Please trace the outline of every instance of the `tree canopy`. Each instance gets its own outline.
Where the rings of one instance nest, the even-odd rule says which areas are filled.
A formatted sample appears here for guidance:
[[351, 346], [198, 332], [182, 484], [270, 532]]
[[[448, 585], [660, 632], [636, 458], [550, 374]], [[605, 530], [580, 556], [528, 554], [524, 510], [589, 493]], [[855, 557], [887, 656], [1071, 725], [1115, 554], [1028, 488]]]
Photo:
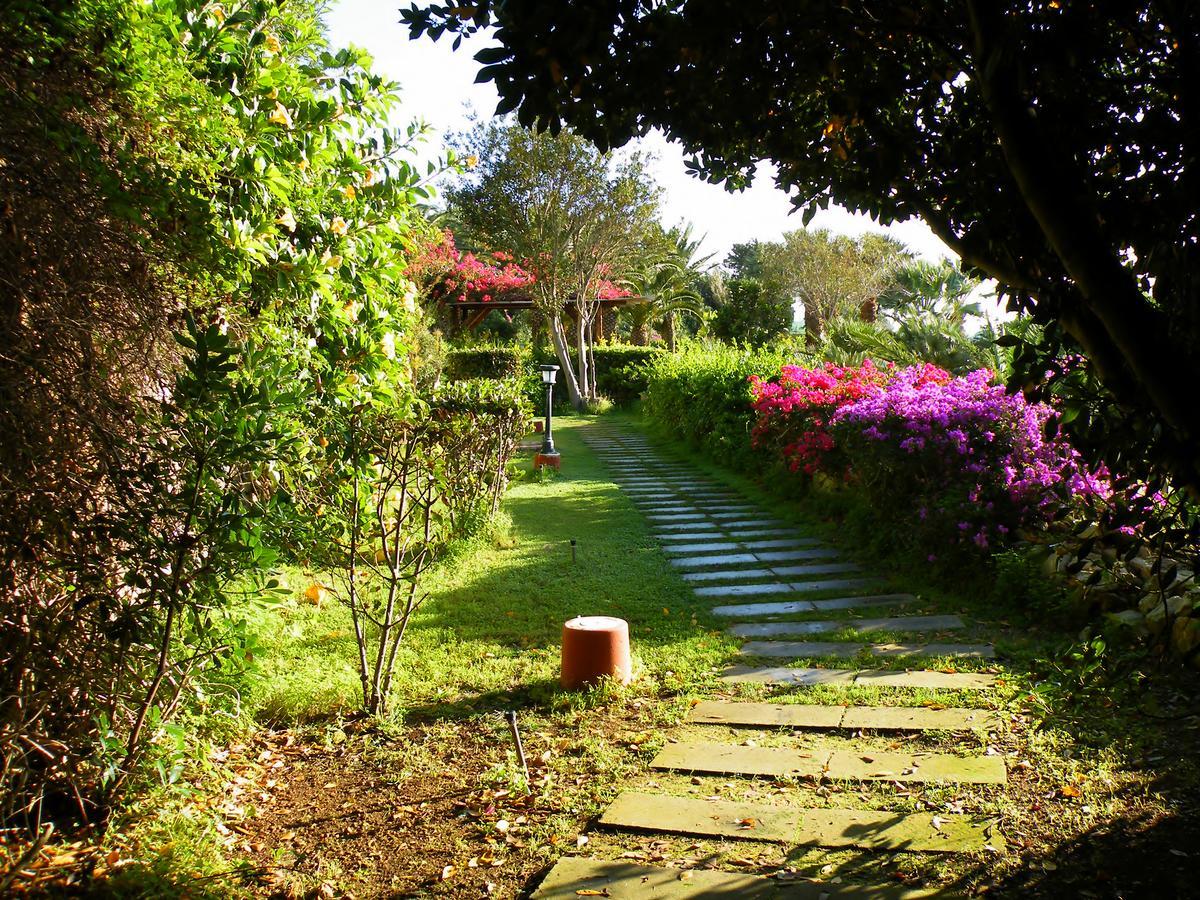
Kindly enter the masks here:
[[[457, 141], [459, 151], [477, 165], [447, 191], [449, 214], [461, 238], [491, 252], [511, 253], [532, 275], [531, 293], [547, 321], [573, 404], [596, 398], [595, 374], [590, 359], [590, 336], [601, 287], [631, 274], [638, 265], [644, 237], [657, 212], [657, 194], [637, 154], [619, 161], [597, 149], [591, 142], [567, 131], [554, 135], [529, 131], [508, 122], [483, 123]], [[577, 357], [573, 366], [561, 318], [568, 302], [574, 303]]]
[[[492, 45], [479, 52], [480, 79], [496, 83], [501, 112], [515, 110], [521, 123], [558, 129], [565, 123], [606, 147], [658, 128], [685, 147], [696, 174], [736, 189], [747, 185], [759, 160], [772, 160], [797, 203], [811, 213], [833, 200], [888, 223], [918, 216], [976, 272], [996, 278], [1012, 306], [1043, 323], [1040, 341], [1016, 348], [1018, 376], [1029, 389], [1045, 389], [1045, 371], [1060, 371], [1056, 391], [1100, 379], [1104, 402], [1066, 402], [1077, 442], [1121, 465], [1165, 465], [1183, 482], [1200, 488], [1200, 425], [1190, 384], [1200, 361], [1200, 218], [1197, 214], [1196, 108], [1200, 79], [1200, 9], [1182, 0], [1076, 3], [814, 0], [785, 4], [736, 0], [575, 4], [483, 0], [468, 7], [450, 4], [403, 11], [413, 36], [490, 31]], [[1053, 361], [1081, 352], [1087, 361], [1069, 373]]]

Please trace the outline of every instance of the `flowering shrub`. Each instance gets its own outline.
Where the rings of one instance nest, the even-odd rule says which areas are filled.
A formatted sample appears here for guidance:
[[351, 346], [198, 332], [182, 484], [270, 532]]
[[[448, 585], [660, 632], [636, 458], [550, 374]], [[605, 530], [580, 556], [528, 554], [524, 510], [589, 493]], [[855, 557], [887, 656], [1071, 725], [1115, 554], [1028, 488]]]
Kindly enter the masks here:
[[827, 363], [821, 368], [807, 369], [794, 365], [782, 365], [778, 380], [766, 381], [751, 375], [752, 406], [759, 416], [751, 436], [755, 447], [772, 447], [781, 453], [793, 472], [801, 469], [809, 475], [830, 464], [829, 456], [836, 447], [827, 427], [835, 410], [875, 391], [890, 378], [891, 368], [881, 369], [867, 359], [860, 367], [845, 367]]
[[454, 301], [463, 302], [469, 299], [490, 302], [493, 298], [526, 290], [534, 283], [534, 276], [524, 267], [517, 264], [509, 254], [499, 251], [491, 254], [490, 260], [483, 259], [473, 253], [463, 253], [456, 246], [454, 235], [447, 229], [419, 249], [409, 271], [410, 276], [423, 282], [431, 299], [439, 301]]
[[[519, 265], [512, 255], [503, 251], [493, 251], [487, 259], [471, 252], [464, 253], [457, 248], [453, 233], [447, 229], [418, 247], [407, 274], [424, 284], [430, 299], [441, 302], [491, 301], [496, 298], [517, 294], [528, 294], [537, 279], [538, 264], [527, 260]], [[607, 280], [599, 280], [596, 287], [596, 299], [607, 300], [630, 296], [631, 292]]]
[[774, 447], [794, 471], [823, 472], [854, 484], [874, 510], [906, 540], [933, 550], [960, 544], [984, 550], [1007, 539], [1015, 529], [1044, 524], [1074, 495], [1104, 495], [1107, 482], [1083, 468], [1075, 451], [1059, 436], [1046, 437], [1056, 413], [1047, 405], [1028, 403], [1022, 394], [994, 384], [992, 373], [984, 369], [959, 378], [929, 363], [900, 369], [877, 367], [868, 361], [858, 368], [827, 365], [813, 370], [784, 365], [776, 382], [751, 379], [757, 420], [754, 432], [756, 445]]

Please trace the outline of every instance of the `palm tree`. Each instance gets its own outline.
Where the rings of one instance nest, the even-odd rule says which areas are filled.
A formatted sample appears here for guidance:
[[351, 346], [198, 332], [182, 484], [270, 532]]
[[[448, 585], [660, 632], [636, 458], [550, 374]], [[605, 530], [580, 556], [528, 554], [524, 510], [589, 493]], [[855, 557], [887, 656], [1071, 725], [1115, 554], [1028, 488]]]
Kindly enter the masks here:
[[962, 271], [957, 262], [942, 260], [938, 264], [917, 260], [899, 267], [892, 274], [892, 284], [879, 296], [879, 305], [893, 321], [899, 322], [912, 317], [932, 316], [963, 329], [967, 315], [982, 316], [979, 303], [968, 300], [969, 295], [980, 284], [979, 280]]
[[650, 326], [661, 322], [668, 349], [675, 351], [676, 316], [686, 313], [703, 322], [707, 314], [707, 308], [695, 287], [702, 266], [712, 258], [712, 254], [696, 258], [702, 238], [693, 240], [691, 224], [670, 228], [663, 235], [662, 247], [648, 257], [637, 275], [629, 280], [629, 287], [643, 301], [630, 306], [631, 342], [642, 347], [648, 343]]

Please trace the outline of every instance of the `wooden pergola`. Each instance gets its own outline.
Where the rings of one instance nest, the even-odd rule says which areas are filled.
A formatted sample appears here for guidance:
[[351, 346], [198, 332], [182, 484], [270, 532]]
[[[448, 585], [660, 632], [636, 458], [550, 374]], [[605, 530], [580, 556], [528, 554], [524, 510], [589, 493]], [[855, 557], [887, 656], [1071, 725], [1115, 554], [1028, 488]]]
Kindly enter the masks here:
[[[453, 325], [474, 332], [492, 311], [517, 311], [534, 309], [533, 297], [525, 295], [510, 295], [486, 301], [478, 300], [450, 301], [444, 305], [450, 307]], [[605, 336], [606, 321], [610, 323], [618, 308], [632, 304], [645, 302], [642, 296], [628, 296], [618, 298], [597, 300], [601, 308], [595, 323], [595, 339], [601, 341]], [[570, 300], [565, 303], [564, 310], [573, 321], [579, 321], [578, 301]]]

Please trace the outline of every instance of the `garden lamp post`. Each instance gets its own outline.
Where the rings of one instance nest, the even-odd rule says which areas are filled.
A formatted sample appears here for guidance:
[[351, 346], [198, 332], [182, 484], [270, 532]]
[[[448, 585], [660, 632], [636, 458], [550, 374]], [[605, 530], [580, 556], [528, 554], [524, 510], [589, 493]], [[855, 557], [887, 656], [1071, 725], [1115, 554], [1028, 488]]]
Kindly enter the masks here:
[[557, 452], [554, 446], [551, 430], [552, 426], [552, 407], [553, 389], [559, 367], [554, 365], [541, 365], [540, 371], [546, 394], [544, 439], [540, 452], [541, 456], [556, 456]]

